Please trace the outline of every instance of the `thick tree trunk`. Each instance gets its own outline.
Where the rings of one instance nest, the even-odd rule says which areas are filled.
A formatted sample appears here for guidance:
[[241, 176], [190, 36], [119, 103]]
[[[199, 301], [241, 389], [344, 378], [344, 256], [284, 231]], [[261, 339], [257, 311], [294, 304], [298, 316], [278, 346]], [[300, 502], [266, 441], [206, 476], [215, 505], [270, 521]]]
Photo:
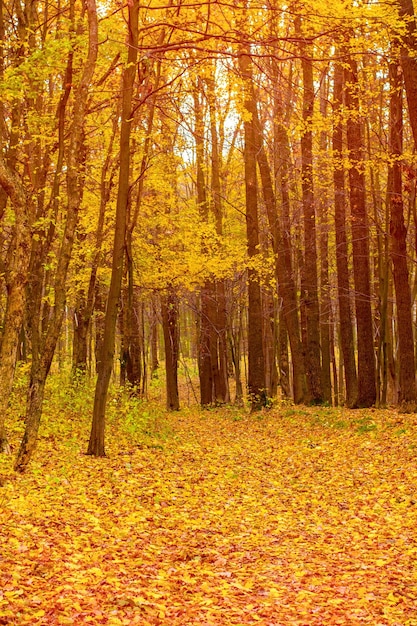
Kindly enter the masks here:
[[369, 407], [374, 405], [376, 400], [376, 375], [371, 300], [369, 246], [369, 233], [366, 208], [365, 181], [363, 149], [363, 125], [360, 115], [360, 106], [358, 94], [358, 85], [357, 64], [353, 57], [349, 55], [347, 59], [346, 74], [346, 105], [350, 116], [347, 123], [347, 141], [350, 163], [349, 174], [352, 242], [353, 246], [353, 260], [358, 350], [358, 407]]
[[87, 370], [88, 346], [88, 338], [91, 316], [85, 316], [85, 305], [79, 305], [74, 312], [73, 325], [73, 343], [72, 366], [72, 379], [76, 382], [79, 377], [83, 377]]
[[402, 182], [402, 129], [403, 125], [402, 94], [402, 79], [399, 64], [392, 62], [390, 66], [390, 146], [391, 164], [389, 174], [390, 210], [390, 232], [391, 246], [398, 326], [399, 360], [400, 404], [403, 411], [415, 411], [417, 406], [417, 396], [415, 362], [412, 318], [411, 297], [407, 259], [407, 232], [404, 220], [403, 209]]
[[[276, 269], [278, 282], [279, 294], [282, 299], [282, 312], [287, 330], [291, 353], [293, 376], [293, 399], [296, 404], [307, 402], [307, 389], [305, 373], [304, 351], [301, 336], [298, 301], [292, 259], [293, 249], [291, 229], [289, 180], [290, 150], [289, 142], [283, 109], [277, 97], [274, 108], [274, 136], [277, 180], [281, 198], [281, 215], [277, 215], [270, 225], [271, 232], [276, 239]], [[261, 155], [259, 151], [258, 162]], [[264, 190], [268, 187], [264, 185]]]
[[[245, 82], [245, 100], [244, 104], [247, 114], [244, 121], [244, 151], [246, 206], [246, 223], [247, 247], [249, 259], [257, 257], [259, 253], [259, 232], [256, 164], [257, 160], [257, 147], [255, 123], [256, 106], [251, 67], [251, 57], [245, 52], [240, 52], [239, 57], [239, 66], [241, 75]], [[261, 290], [258, 273], [255, 269], [249, 267], [248, 274], [248, 393], [252, 411], [260, 410], [267, 402], [263, 345], [263, 328]]]
[[310, 397], [309, 401], [316, 405], [323, 402], [321, 374], [320, 317], [318, 297], [317, 256], [315, 202], [313, 184], [313, 146], [312, 121], [314, 101], [313, 66], [306, 44], [302, 43], [301, 48], [302, 56], [303, 96], [303, 115], [304, 129], [301, 139], [301, 167], [304, 237], [304, 257], [302, 269], [302, 297], [305, 315], [306, 326], [305, 341], [305, 368]]
[[21, 442], [19, 452], [14, 469], [20, 473], [24, 472], [31, 458], [37, 443], [38, 431], [42, 415], [45, 386], [50, 364], [45, 363], [46, 369], [38, 362], [32, 364], [27, 402], [25, 431]]
[[416, 56], [417, 48], [417, 31], [413, 0], [397, 0], [400, 15], [404, 18], [405, 26], [405, 33], [402, 39], [402, 46], [400, 59], [402, 68], [408, 108], [409, 118], [415, 145], [417, 148], [417, 60]]
[[127, 220], [127, 209], [129, 189], [130, 161], [130, 142], [134, 85], [136, 73], [139, 5], [138, 0], [133, 0], [128, 6], [128, 21], [129, 43], [127, 64], [124, 69], [122, 83], [122, 107], [120, 145], [120, 164], [116, 213], [111, 280], [107, 303], [104, 326], [104, 335], [102, 349], [99, 361], [98, 377], [95, 392], [92, 424], [87, 454], [94, 456], [105, 456], [105, 412], [107, 397], [114, 357], [117, 314], [122, 282]]
[[344, 369], [346, 393], [345, 402], [349, 408], [356, 408], [358, 398], [358, 388], [355, 358], [355, 350], [353, 330], [349, 279], [348, 248], [347, 240], [345, 174], [343, 164], [343, 129], [341, 115], [343, 100], [344, 78], [341, 64], [335, 64], [333, 107], [334, 124], [332, 141], [334, 160], [334, 171], [333, 176], [335, 197], [334, 204], [336, 247], [336, 257], [340, 330], [340, 342]]

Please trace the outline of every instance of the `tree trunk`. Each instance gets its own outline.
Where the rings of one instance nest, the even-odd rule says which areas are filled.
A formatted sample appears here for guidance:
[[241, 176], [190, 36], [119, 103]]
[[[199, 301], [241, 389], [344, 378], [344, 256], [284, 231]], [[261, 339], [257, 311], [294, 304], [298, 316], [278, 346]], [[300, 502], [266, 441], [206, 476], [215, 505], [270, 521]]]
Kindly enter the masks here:
[[180, 406], [179, 401], [178, 378], [179, 343], [178, 312], [178, 305], [177, 298], [170, 287], [168, 293], [162, 297], [161, 304], [161, 310], [164, 340], [165, 352], [166, 380], [166, 406], [169, 411], [174, 411], [179, 410]]
[[77, 379], [84, 376], [87, 370], [88, 344], [88, 336], [91, 316], [86, 315], [86, 310], [85, 303], [83, 303], [78, 305], [74, 312], [73, 323], [73, 343], [72, 366], [72, 375], [73, 381], [77, 382]]
[[26, 422], [24, 434], [21, 443], [14, 470], [21, 473], [24, 472], [36, 447], [39, 427], [42, 414], [44, 396], [46, 380], [50, 365], [46, 362], [43, 367], [38, 360], [36, 364], [32, 364], [26, 412]]
[[280, 308], [279, 313], [278, 340], [278, 357], [279, 379], [279, 384], [281, 391], [282, 398], [290, 398], [291, 396], [290, 376], [288, 348], [288, 335], [282, 308]]
[[95, 320], [94, 329], [94, 345], [95, 367], [96, 374], [98, 374], [99, 369], [100, 369], [102, 349], [104, 337], [104, 330], [105, 308], [106, 303], [105, 300], [104, 285], [98, 280], [95, 287], [95, 295], [94, 322]]
[[141, 326], [142, 322], [140, 313], [141, 309], [137, 291], [137, 288], [132, 286], [132, 292], [130, 296], [132, 301], [128, 311], [130, 315], [130, 330], [129, 337], [130, 337], [126, 368], [126, 377], [131, 389], [138, 395], [141, 395], [143, 370], [142, 355], [143, 357]]
[[375, 405], [376, 395], [376, 376], [371, 303], [369, 250], [369, 237], [366, 207], [365, 182], [363, 147], [363, 125], [360, 115], [360, 107], [358, 93], [358, 84], [357, 65], [355, 59], [348, 54], [346, 69], [346, 104], [349, 116], [347, 124], [347, 141], [350, 163], [349, 174], [352, 240], [353, 248], [353, 260], [358, 350], [358, 407], [369, 407]]
[[94, 456], [105, 456], [105, 413], [108, 389], [112, 370], [115, 347], [115, 337], [118, 305], [121, 289], [127, 220], [127, 209], [129, 189], [130, 159], [130, 141], [132, 118], [132, 107], [137, 55], [139, 5], [138, 0], [133, 0], [128, 6], [128, 22], [129, 44], [127, 63], [123, 71], [122, 86], [122, 106], [120, 144], [120, 165], [116, 211], [116, 215], [111, 280], [107, 303], [104, 326], [104, 335], [95, 393], [92, 424], [87, 454]]
[[[244, 104], [247, 114], [244, 121], [244, 153], [246, 204], [246, 227], [248, 258], [253, 259], [259, 255], [259, 232], [256, 164], [257, 160], [256, 131], [255, 126], [256, 104], [251, 67], [251, 59], [249, 54], [242, 51], [239, 55], [239, 67], [241, 75], [245, 82], [245, 100]], [[262, 340], [263, 334], [261, 288], [257, 271], [249, 266], [248, 273], [248, 393], [252, 411], [259, 410], [267, 404], [264, 357]]]
[[343, 164], [343, 129], [341, 115], [343, 100], [344, 79], [342, 66], [336, 63], [334, 75], [333, 106], [334, 123], [332, 140], [334, 160], [334, 171], [333, 176], [335, 197], [334, 202], [336, 246], [336, 258], [340, 328], [340, 342], [344, 369], [346, 393], [345, 402], [349, 408], [356, 408], [358, 399], [358, 388], [355, 358], [355, 350], [353, 330], [349, 279], [348, 248], [346, 229], [346, 207], [345, 174]]
[[19, 338], [23, 322], [25, 306], [25, 288], [28, 276], [30, 241], [30, 233], [28, 221], [28, 206], [29, 200], [20, 180], [6, 165], [0, 156], [0, 186], [10, 197], [15, 217], [14, 239], [12, 243], [13, 251], [11, 258], [11, 265], [6, 275], [7, 293], [6, 313], [4, 317], [0, 351], [0, 453], [10, 454], [10, 448], [7, 441], [5, 426], [5, 421], [8, 410], [8, 404], [13, 384]]
[[[202, 406], [209, 406], [216, 403], [215, 382], [219, 377], [216, 329], [216, 304], [215, 281], [207, 277], [201, 290], [199, 330], [199, 356], [198, 360], [200, 387], [200, 400]], [[196, 184], [197, 202], [202, 220], [208, 223], [209, 213], [209, 208], [206, 190], [206, 184], [204, 170], [204, 126], [202, 102], [202, 84], [199, 80], [193, 91], [195, 122], [194, 137], [196, 149]], [[206, 253], [203, 246], [202, 254]]]
[[[270, 226], [272, 237], [276, 239], [276, 268], [279, 294], [282, 299], [282, 315], [285, 321], [291, 353], [293, 376], [293, 399], [296, 404], [307, 402], [307, 391], [305, 373], [304, 350], [302, 346], [296, 283], [295, 282], [292, 257], [293, 251], [290, 210], [290, 171], [290, 149], [283, 107], [277, 95], [274, 104], [274, 125], [275, 167], [281, 199], [281, 214], [276, 216]], [[277, 91], [279, 87], [277, 73], [275, 69], [275, 80]], [[258, 162], [261, 155], [258, 151]]]
[[403, 125], [402, 100], [402, 82], [400, 66], [393, 61], [390, 65], [390, 148], [391, 162], [388, 180], [388, 187], [390, 194], [390, 226], [391, 254], [393, 265], [393, 274], [395, 290], [398, 327], [398, 348], [400, 393], [399, 400], [402, 410], [409, 412], [415, 411], [417, 396], [413, 334], [411, 296], [407, 260], [407, 246], [406, 242], [407, 232], [404, 220], [403, 209], [402, 182], [402, 129]]
[[405, 28], [405, 33], [402, 39], [402, 44], [400, 59], [403, 75], [408, 108], [409, 118], [415, 145], [417, 148], [417, 60], [416, 56], [417, 46], [417, 32], [413, 0], [397, 0], [400, 16], [404, 18]]
[[277, 394], [278, 383], [277, 356], [277, 326], [276, 314], [274, 304], [274, 294], [269, 289], [264, 291], [264, 296], [263, 301], [264, 311], [263, 315], [264, 319], [264, 344], [266, 383], [267, 392], [269, 398], [275, 398]]
[[[329, 199], [325, 193], [325, 189], [321, 186], [318, 199], [319, 237], [320, 281], [320, 337], [322, 361], [321, 378], [323, 400], [330, 405], [332, 404], [331, 355], [331, 335], [333, 331], [332, 303], [330, 294], [329, 263]], [[323, 121], [327, 118], [328, 87], [329, 77], [326, 70], [320, 81], [320, 111]], [[327, 132], [323, 130], [320, 134], [320, 159], [317, 165], [318, 171], [326, 172], [328, 159], [328, 137]]]
[[313, 147], [312, 122], [314, 99], [313, 64], [308, 52], [306, 44], [302, 42], [301, 47], [302, 57], [303, 95], [303, 114], [304, 130], [301, 137], [301, 170], [304, 234], [304, 256], [302, 270], [302, 286], [301, 290], [306, 322], [305, 345], [305, 368], [310, 397], [309, 401], [315, 404], [321, 404], [323, 400], [321, 373], [320, 318], [318, 296], [317, 261], [315, 210], [315, 203], [313, 185]]
[[233, 363], [235, 378], [235, 395], [234, 402], [237, 406], [241, 406], [243, 403], [243, 389], [241, 371], [242, 350], [241, 350], [243, 330], [243, 322], [242, 318], [243, 314], [243, 308], [238, 301], [236, 314], [231, 316], [232, 317], [230, 326], [228, 330], [229, 334], [229, 342], [231, 357], [231, 362]]
[[159, 362], [158, 357], [158, 323], [156, 306], [154, 298], [152, 296], [151, 305], [150, 330], [150, 375], [151, 379], [158, 377]]
[[[113, 129], [106, 156], [101, 172], [100, 191], [100, 208], [95, 235], [94, 250], [91, 266], [89, 282], [87, 290], [81, 288], [77, 295], [77, 302], [74, 315], [73, 353], [72, 376], [76, 379], [80, 374], [84, 375], [87, 370], [88, 340], [92, 317], [94, 312], [96, 291], [97, 275], [102, 255], [101, 251], [104, 235], [105, 214], [109, 201], [115, 173], [115, 168], [112, 164], [112, 155], [114, 142], [117, 129], [117, 114], [113, 121]], [[86, 261], [82, 257], [78, 262], [80, 266]]]
[[[215, 281], [215, 300], [216, 304], [215, 325], [215, 333], [216, 349], [218, 362], [214, 384], [215, 388], [216, 403], [226, 403], [230, 401], [230, 396], [228, 376], [227, 341], [227, 322], [226, 299], [225, 280], [221, 278]], [[221, 197], [221, 155], [219, 144], [217, 128], [214, 71], [206, 81], [208, 94], [211, 147], [211, 170], [212, 180], [211, 184], [212, 204], [216, 227], [216, 233], [220, 238], [223, 234], [223, 213]]]

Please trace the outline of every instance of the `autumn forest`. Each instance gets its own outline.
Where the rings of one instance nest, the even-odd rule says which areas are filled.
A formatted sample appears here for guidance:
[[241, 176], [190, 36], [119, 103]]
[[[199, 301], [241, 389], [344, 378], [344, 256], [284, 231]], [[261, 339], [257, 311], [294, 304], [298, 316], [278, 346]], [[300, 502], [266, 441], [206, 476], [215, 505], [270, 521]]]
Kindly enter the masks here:
[[[417, 625], [417, 584], [412, 565], [417, 553], [414, 507], [417, 368], [417, 23], [412, 0], [291, 0], [127, 0], [0, 0], [0, 474], [0, 518], [9, 528], [0, 559], [9, 571], [18, 553], [23, 560], [13, 575], [0, 576], [0, 624], [340, 624]], [[137, 596], [135, 567], [141, 569], [146, 593]], [[118, 551], [132, 528], [129, 560]], [[74, 517], [58, 517], [62, 501]], [[142, 493], [139, 507], [131, 492]]]

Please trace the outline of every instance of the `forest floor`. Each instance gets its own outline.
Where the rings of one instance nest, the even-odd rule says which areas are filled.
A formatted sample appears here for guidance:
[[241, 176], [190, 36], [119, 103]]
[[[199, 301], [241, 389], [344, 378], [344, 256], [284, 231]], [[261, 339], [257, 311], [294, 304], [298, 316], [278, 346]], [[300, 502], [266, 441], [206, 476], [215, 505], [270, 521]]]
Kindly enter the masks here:
[[[25, 475], [13, 475], [11, 458], [0, 458], [0, 624], [15, 625], [95, 624], [121, 625], [217, 625], [240, 624], [324, 626], [330, 625], [417, 626], [417, 417], [388, 411], [278, 406], [256, 416], [236, 407], [208, 410], [189, 407], [169, 416], [156, 403], [130, 403], [115, 396], [108, 411], [107, 458], [97, 459], [85, 455], [91, 415], [83, 394], [63, 395], [47, 404], [36, 455]], [[21, 424], [11, 428], [11, 441], [16, 451]]]

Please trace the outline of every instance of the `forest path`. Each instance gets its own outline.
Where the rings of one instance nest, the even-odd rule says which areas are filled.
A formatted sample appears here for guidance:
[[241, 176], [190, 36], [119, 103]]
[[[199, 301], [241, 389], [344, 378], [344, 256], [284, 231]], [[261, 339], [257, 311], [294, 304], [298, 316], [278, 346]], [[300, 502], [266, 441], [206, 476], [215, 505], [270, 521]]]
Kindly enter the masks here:
[[389, 412], [294, 408], [288, 407], [252, 417], [237, 409], [200, 410], [190, 408], [165, 417], [162, 437], [131, 439], [113, 423], [109, 430], [109, 456], [102, 460], [84, 456], [75, 437], [63, 441], [45, 431], [35, 461], [26, 474], [7, 481], [0, 491], [0, 624], [114, 624], [221, 625], [225, 624], [304, 625], [365, 624], [394, 626], [417, 625], [417, 468], [415, 450], [417, 429], [414, 418]]

